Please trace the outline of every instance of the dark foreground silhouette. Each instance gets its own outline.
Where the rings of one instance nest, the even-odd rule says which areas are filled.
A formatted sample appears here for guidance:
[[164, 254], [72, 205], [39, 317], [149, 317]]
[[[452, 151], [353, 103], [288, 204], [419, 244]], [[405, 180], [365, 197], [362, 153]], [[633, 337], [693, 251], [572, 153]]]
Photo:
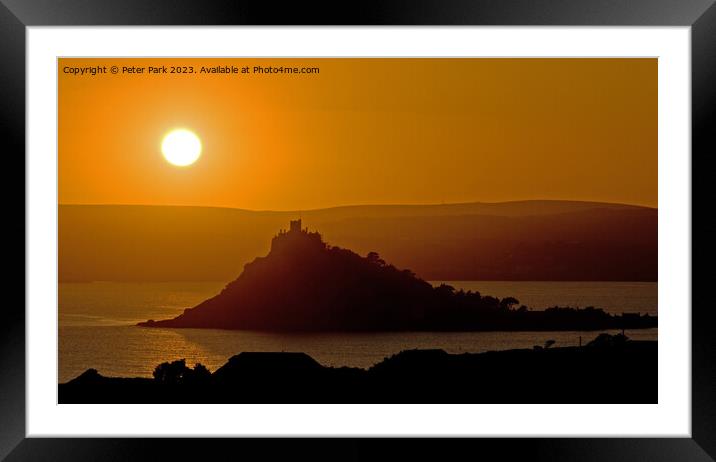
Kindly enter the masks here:
[[631, 341], [622, 335], [602, 334], [584, 347], [551, 348], [551, 342], [533, 349], [513, 350], [475, 354], [449, 354], [441, 350], [406, 350], [386, 359], [368, 369], [324, 367], [304, 353], [239, 353], [212, 374], [201, 364], [189, 369], [183, 360], [157, 366], [153, 378], [107, 378], [92, 369], [59, 387], [59, 403], [656, 403], [658, 387], [657, 370], [657, 341]]
[[489, 330], [593, 330], [650, 328], [658, 326], [656, 317], [634, 314], [615, 316], [593, 307], [582, 309], [556, 307], [542, 311], [532, 311], [512, 297], [500, 299], [475, 292], [457, 291], [449, 285], [434, 287], [408, 270], [401, 270], [387, 263], [374, 251], [363, 257], [349, 250], [327, 245], [319, 234], [301, 228], [301, 220], [291, 221], [291, 228], [274, 237], [269, 254], [245, 265], [243, 272], [220, 293], [172, 319], [138, 323], [144, 327], [206, 328], [284, 331], [466, 331]]

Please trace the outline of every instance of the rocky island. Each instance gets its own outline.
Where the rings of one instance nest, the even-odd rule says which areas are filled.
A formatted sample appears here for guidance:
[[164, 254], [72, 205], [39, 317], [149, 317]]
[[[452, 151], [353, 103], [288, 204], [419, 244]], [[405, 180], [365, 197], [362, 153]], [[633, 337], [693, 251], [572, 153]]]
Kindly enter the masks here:
[[610, 315], [601, 309], [590, 307], [585, 308], [555, 307], [540, 311], [531, 310], [512, 297], [500, 299], [477, 292], [457, 290], [447, 284], [435, 287], [406, 269], [399, 269], [381, 259], [377, 253], [371, 251], [365, 258], [347, 249], [326, 244], [319, 233], [302, 228], [300, 220], [294, 220], [287, 231], [281, 231], [272, 240], [270, 253], [245, 265], [243, 272], [217, 295], [171, 319], [141, 322], [141, 327], [205, 328], [280, 331], [461, 331], [512, 330], [592, 330], [649, 328], [657, 326], [657, 317], [637, 314]]

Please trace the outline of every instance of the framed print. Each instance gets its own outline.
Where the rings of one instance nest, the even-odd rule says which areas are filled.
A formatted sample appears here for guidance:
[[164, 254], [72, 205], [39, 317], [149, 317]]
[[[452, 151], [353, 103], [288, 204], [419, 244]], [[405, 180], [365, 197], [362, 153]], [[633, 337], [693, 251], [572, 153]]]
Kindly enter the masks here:
[[[451, 443], [467, 450], [498, 449], [509, 459], [712, 460], [714, 454], [713, 347], [708, 306], [695, 297], [692, 257], [695, 194], [692, 162], [714, 151], [708, 118], [713, 111], [716, 11], [710, 2], [648, 4], [507, 2], [503, 5], [454, 1], [404, 5], [394, 2], [339, 9], [325, 4], [191, 3], [62, 4], [3, 2], [3, 118], [8, 158], [25, 160], [25, 301], [8, 306], [3, 331], [2, 454], [10, 459], [200, 457], [198, 445], [174, 437], [301, 436], [359, 437], [353, 440], [333, 439], [319, 450], [293, 438], [263, 454], [284, 458], [302, 451], [315, 457], [405, 455], [405, 448], [384, 440], [380, 446], [366, 437], [480, 437]], [[442, 454], [416, 440], [407, 445], [422, 456]], [[231, 455], [235, 442], [219, 437], [212, 446]], [[264, 452], [260, 440], [241, 443]], [[503, 438], [520, 438], [506, 450]]]

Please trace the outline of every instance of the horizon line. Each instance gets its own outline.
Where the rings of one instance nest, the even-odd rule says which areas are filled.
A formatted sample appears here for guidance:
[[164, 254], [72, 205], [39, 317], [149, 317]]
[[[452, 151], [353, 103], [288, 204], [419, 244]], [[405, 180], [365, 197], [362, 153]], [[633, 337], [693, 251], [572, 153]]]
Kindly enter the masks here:
[[254, 209], [226, 206], [204, 205], [166, 204], [135, 204], [113, 203], [64, 203], [58, 202], [57, 206], [110, 206], [163, 207], [208, 208], [234, 210], [247, 212], [266, 213], [302, 213], [347, 208], [370, 207], [432, 207], [449, 206], [472, 205], [478, 204], [485, 205], [494, 205], [511, 204], [535, 202], [561, 202], [591, 204], [614, 205], [649, 209], [658, 210], [658, 206], [653, 206], [640, 204], [617, 202], [610, 202], [590, 200], [548, 199], [525, 199], [521, 200], [497, 201], [494, 202], [480, 201], [454, 202], [426, 203], [407, 204], [393, 203], [380, 204], [370, 203], [340, 205], [302, 209], [287, 210], [265, 209]]

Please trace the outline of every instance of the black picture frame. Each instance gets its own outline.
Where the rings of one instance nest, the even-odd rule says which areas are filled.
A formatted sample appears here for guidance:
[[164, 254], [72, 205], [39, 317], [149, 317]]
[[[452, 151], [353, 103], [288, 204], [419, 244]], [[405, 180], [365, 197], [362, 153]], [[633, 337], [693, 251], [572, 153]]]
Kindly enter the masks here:
[[[692, 103], [692, 244], [699, 243], [699, 251], [693, 254], [692, 264], [712, 258], [707, 238], [698, 234], [716, 230], [708, 212], [703, 219], [694, 215], [695, 206], [706, 202], [704, 184], [697, 176], [709, 174], [707, 169], [698, 169], [716, 150], [713, 122], [716, 93], [716, 7], [711, 0], [370, 0], [362, 2], [253, 0], [63, 0], [0, 0], [0, 139], [7, 162], [4, 186], [8, 191], [5, 197], [19, 208], [19, 188], [10, 180], [24, 181], [25, 135], [25, 39], [27, 26], [202, 25], [450, 25], [691, 26]], [[264, 440], [206, 440], [103, 438], [43, 439], [25, 437], [25, 293], [3, 306], [0, 329], [0, 456], [12, 460], [125, 460], [193, 458], [237, 459], [237, 451], [260, 451], [264, 458], [306, 456], [336, 460], [383, 457], [404, 458], [411, 454], [443, 460], [470, 453], [475, 457], [497, 451], [501, 460], [597, 460], [704, 461], [716, 459], [716, 337], [711, 333], [713, 316], [703, 289], [707, 273], [692, 274], [692, 438], [615, 438], [461, 439], [437, 446], [421, 439], [405, 444], [395, 440], [335, 439], [322, 442], [292, 439], [278, 445]], [[8, 248], [19, 248], [20, 228], [25, 236], [25, 220], [15, 216], [4, 224], [16, 244], [6, 243]], [[6, 282], [19, 295], [20, 282], [14, 283]], [[19, 266], [8, 273], [20, 278]]]

